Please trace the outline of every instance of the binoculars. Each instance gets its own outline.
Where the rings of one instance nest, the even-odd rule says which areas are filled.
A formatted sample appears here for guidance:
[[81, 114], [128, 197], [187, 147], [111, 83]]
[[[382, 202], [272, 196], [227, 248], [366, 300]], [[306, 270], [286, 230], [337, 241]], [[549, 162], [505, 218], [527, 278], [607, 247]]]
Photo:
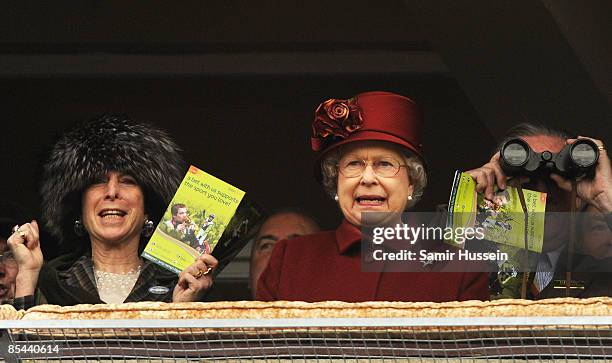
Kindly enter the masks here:
[[567, 177], [580, 177], [593, 174], [595, 168], [599, 157], [599, 151], [597, 146], [593, 141], [586, 139], [582, 139], [578, 140], [572, 144], [566, 145], [559, 153], [553, 153], [549, 151], [544, 151], [540, 153], [534, 152], [530, 147], [527, 142], [520, 138], [515, 138], [504, 143], [500, 149], [502, 170], [509, 176], [520, 175], [524, 175], [528, 176], [543, 173], [543, 174], [554, 173]]

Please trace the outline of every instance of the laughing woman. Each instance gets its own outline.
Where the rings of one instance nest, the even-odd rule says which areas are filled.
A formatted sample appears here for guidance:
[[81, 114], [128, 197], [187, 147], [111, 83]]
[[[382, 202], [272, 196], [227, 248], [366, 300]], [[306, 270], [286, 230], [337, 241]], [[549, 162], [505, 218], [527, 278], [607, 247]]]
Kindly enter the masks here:
[[25, 307], [40, 303], [63, 305], [149, 301], [198, 301], [212, 284], [211, 270], [218, 264], [212, 255], [203, 255], [177, 277], [154, 264], [141, 258], [140, 253], [179, 185], [184, 170], [178, 147], [164, 132], [150, 125], [133, 123], [126, 117], [111, 115], [80, 124], [57, 142], [45, 167], [42, 189], [43, 217], [50, 232], [73, 251], [44, 264], [39, 239], [39, 227], [36, 220], [16, 227], [8, 242], [19, 266], [14, 306]]
[[312, 149], [321, 152], [317, 175], [328, 194], [334, 197], [345, 219], [336, 230], [282, 241], [276, 244], [268, 266], [259, 279], [257, 297], [261, 300], [298, 300], [305, 301], [340, 300], [350, 302], [379, 300], [400, 301], [445, 301], [479, 299], [488, 300], [487, 273], [417, 271], [413, 272], [361, 272], [360, 226], [368, 225], [362, 219], [362, 212], [404, 212], [416, 204], [428, 180], [423, 165], [420, 138], [422, 121], [414, 101], [400, 95], [384, 92], [367, 92], [348, 100], [329, 100], [321, 104], [314, 113]]

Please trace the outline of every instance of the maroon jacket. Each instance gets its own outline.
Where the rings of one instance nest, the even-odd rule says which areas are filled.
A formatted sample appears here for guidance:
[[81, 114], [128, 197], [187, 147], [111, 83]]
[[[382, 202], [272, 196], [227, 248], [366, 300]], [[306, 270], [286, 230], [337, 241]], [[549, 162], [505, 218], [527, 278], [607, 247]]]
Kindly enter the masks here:
[[488, 277], [487, 273], [463, 272], [378, 272], [361, 272], [360, 230], [345, 220], [336, 230], [278, 242], [273, 251], [269, 264], [260, 277], [256, 298], [263, 301], [288, 300], [312, 302], [330, 300], [337, 300], [349, 302], [372, 301], [430, 301], [435, 302], [469, 300], [489, 300]]

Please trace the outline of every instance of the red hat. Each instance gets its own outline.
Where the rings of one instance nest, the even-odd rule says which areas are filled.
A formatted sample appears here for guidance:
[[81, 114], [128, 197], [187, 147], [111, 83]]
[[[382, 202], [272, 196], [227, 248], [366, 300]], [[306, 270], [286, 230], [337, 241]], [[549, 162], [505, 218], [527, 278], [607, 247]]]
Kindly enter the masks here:
[[423, 160], [421, 138], [421, 133], [423, 122], [421, 113], [415, 102], [404, 96], [388, 92], [375, 91], [360, 94], [348, 100], [330, 99], [319, 105], [315, 112], [315, 118], [312, 125], [313, 133], [311, 143], [313, 151], [321, 151], [321, 156], [338, 146], [357, 141], [384, 141], [393, 143], [406, 148]]

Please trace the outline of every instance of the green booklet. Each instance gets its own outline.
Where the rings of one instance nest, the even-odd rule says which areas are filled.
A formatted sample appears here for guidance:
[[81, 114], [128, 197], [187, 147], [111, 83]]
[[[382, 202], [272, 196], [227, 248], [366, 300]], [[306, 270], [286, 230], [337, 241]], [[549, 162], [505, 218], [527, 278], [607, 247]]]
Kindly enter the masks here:
[[143, 257], [161, 266], [174, 272], [179, 273], [194, 262], [197, 257], [204, 253], [212, 253], [235, 213], [237, 208], [244, 196], [245, 192], [191, 165], [188, 171], [142, 254]]
[[[455, 228], [479, 227], [484, 229], [484, 239], [504, 245], [520, 249], [524, 249], [525, 220], [517, 189], [511, 186], [504, 190], [497, 190], [493, 201], [486, 200], [483, 195], [476, 192], [476, 183], [470, 175], [464, 172], [456, 171], [453, 182], [448, 210], [447, 227]], [[527, 232], [528, 250], [540, 253], [542, 249], [544, 230], [544, 215], [546, 203], [546, 193], [523, 189], [527, 209], [528, 221]], [[445, 241], [463, 249], [464, 245], [453, 240]]]

